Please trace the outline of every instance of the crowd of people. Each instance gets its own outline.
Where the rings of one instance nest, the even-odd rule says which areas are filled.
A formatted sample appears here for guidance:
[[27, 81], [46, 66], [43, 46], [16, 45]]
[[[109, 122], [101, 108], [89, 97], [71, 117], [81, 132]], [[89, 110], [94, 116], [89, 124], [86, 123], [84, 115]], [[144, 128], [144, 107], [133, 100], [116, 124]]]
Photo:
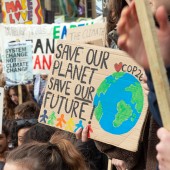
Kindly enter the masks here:
[[[43, 99], [46, 84], [48, 77], [47, 75], [36, 75], [33, 84], [29, 85], [21, 85], [22, 92], [22, 96], [19, 96], [17, 86], [6, 87], [5, 89], [3, 122], [2, 129], [2, 134], [0, 134], [0, 170], [86, 170], [103, 170], [107, 169], [107, 163], [108, 159], [112, 159], [113, 169], [122, 170], [154, 170], [158, 169], [163, 170], [170, 170], [170, 132], [162, 127], [162, 122], [157, 103], [157, 99], [155, 93], [147, 59], [147, 56], [144, 45], [138, 19], [134, 0], [110, 0], [108, 18], [107, 18], [108, 48], [120, 49], [126, 52], [140, 64], [146, 71], [148, 87], [144, 88], [147, 92], [149, 86], [148, 102], [149, 100], [149, 108], [148, 115], [140, 141], [139, 147], [137, 152], [132, 152], [113, 146], [89, 139], [88, 138], [88, 127], [78, 129], [75, 134], [38, 123], [38, 118]], [[170, 0], [149, 0], [155, 21], [155, 26], [157, 30], [157, 34], [161, 51], [167, 72], [168, 77], [170, 80], [170, 61], [169, 57], [170, 51], [170, 24], [169, 20], [170, 12]], [[0, 82], [0, 86], [5, 87], [5, 81], [2, 71], [1, 70]], [[22, 97], [23, 104], [19, 104], [19, 97]]]

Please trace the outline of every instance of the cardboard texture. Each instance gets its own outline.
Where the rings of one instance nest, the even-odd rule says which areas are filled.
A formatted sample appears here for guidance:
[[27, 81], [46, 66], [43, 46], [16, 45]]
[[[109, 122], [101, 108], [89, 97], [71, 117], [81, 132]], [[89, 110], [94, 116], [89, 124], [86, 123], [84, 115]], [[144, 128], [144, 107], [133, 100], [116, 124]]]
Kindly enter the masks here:
[[0, 134], [2, 134], [2, 127], [3, 113], [3, 107], [4, 93], [4, 88], [0, 87]]
[[41, 24], [44, 22], [42, 12], [40, 0], [33, 0], [35, 1], [29, 0], [2, 0], [2, 7], [3, 19], [3, 23], [8, 24]]
[[137, 64], [123, 52], [119, 50], [114, 50], [106, 48], [83, 44], [84, 45], [79, 45], [68, 42], [59, 42], [59, 43], [56, 49], [56, 54], [50, 72], [39, 119], [39, 122], [74, 133], [81, 127], [83, 128], [88, 125], [89, 131], [88, 137], [109, 144], [132, 151], [136, 151], [138, 147], [138, 144], [148, 107], [147, 99], [142, 86], [142, 77], [144, 76], [144, 72], [141, 67]]
[[145, 0], [143, 1], [139, 0], [135, 0], [140, 25], [144, 42], [146, 51], [147, 52], [148, 60], [155, 90], [160, 111], [163, 124], [169, 131], [170, 129], [170, 121], [169, 123], [170, 117], [170, 91], [168, 79], [166, 73], [166, 71], [163, 60], [160, 50], [157, 36], [156, 31], [155, 24], [153, 18], [153, 16], [150, 9], [149, 2]]
[[85, 27], [81, 27], [77, 28], [69, 29], [67, 34], [66, 39], [68, 41], [70, 41], [78, 43], [87, 43], [92, 42], [95, 44], [93, 45], [105, 46], [106, 36], [106, 23], [96, 23], [98, 24], [89, 25]]

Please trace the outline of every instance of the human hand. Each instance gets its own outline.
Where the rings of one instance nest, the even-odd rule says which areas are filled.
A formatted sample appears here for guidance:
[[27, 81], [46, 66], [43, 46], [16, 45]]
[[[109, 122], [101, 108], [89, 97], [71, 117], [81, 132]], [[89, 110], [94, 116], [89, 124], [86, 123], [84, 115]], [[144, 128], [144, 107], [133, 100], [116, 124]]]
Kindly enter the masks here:
[[76, 132], [75, 134], [77, 139], [79, 139], [83, 142], [87, 142], [89, 140], [88, 137], [88, 126], [84, 127], [86, 128], [79, 128]]
[[126, 164], [125, 161], [113, 158], [112, 159], [112, 163], [116, 168], [118, 170], [127, 170]]
[[[148, 63], [147, 56], [142, 36], [136, 11], [135, 2], [132, 2], [129, 7], [126, 7], [122, 12], [121, 17], [118, 24], [118, 32], [119, 34], [118, 45], [121, 49], [125, 51], [133, 58], [142, 66], [146, 69], [149, 69], [149, 65]], [[164, 7], [159, 7], [156, 12], [156, 16], [157, 22], [158, 22], [160, 27], [157, 31], [157, 32], [160, 48], [164, 62], [166, 65], [170, 65], [170, 57], [169, 59], [170, 50], [169, 46], [170, 42], [170, 24], [168, 20], [167, 14]]]
[[157, 133], [157, 135], [160, 140], [159, 144], [156, 147], [157, 151], [158, 151], [157, 155], [157, 159], [159, 163], [159, 170], [170, 170], [170, 132], [168, 131], [164, 128], [160, 128]]
[[142, 87], [143, 85], [145, 95], [148, 96], [149, 92], [149, 88], [147, 82], [147, 76], [145, 74], [142, 78]]

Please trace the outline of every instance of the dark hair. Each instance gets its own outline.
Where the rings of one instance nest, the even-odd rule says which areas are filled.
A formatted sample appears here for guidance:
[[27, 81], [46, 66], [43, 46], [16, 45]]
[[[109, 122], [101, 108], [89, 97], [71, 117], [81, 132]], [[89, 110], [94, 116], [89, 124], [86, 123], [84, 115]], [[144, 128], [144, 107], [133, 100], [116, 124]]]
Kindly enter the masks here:
[[[14, 109], [17, 105], [12, 101], [10, 97], [9, 92], [11, 89], [15, 91], [15, 92], [18, 97], [18, 86], [13, 86], [9, 87], [6, 91], [5, 89], [5, 97], [4, 102], [5, 108], [4, 112], [5, 110], [5, 115], [4, 115], [6, 119], [14, 119], [15, 115], [14, 114]], [[25, 102], [31, 100], [32, 100], [32, 99], [25, 85], [21, 85], [22, 91], [22, 98], [23, 102]]]
[[38, 104], [33, 101], [29, 101], [25, 102], [17, 106], [16, 105], [14, 112], [16, 116], [16, 113], [19, 117], [19, 119], [30, 119], [34, 118], [38, 119], [39, 114], [40, 110], [39, 106], [38, 105]]
[[2, 126], [2, 133], [4, 133], [7, 138], [9, 135], [8, 122], [4, 120]]
[[87, 170], [85, 163], [82, 156], [81, 155], [68, 140], [64, 139], [57, 135], [53, 135], [49, 143], [41, 143], [35, 142], [24, 144], [18, 147], [9, 153], [8, 157], [7, 155], [6, 163], [10, 162], [17, 163], [17, 165], [21, 165], [26, 167], [32, 170], [40, 170], [38, 169], [45, 170]]
[[[110, 9], [109, 7], [109, 13], [107, 17], [107, 33], [108, 33], [113, 30], [116, 29], [116, 26], [118, 22], [121, 15], [122, 10], [126, 5], [127, 7], [127, 4], [125, 0], [111, 0], [109, 5]], [[108, 42], [110, 45], [110, 41], [111, 41], [108, 37]]]
[[23, 139], [23, 143], [28, 143], [33, 141], [44, 142], [48, 142], [53, 134], [55, 133], [56, 129], [56, 128], [46, 125], [39, 123], [37, 123], [37, 124], [31, 127], [25, 134]]
[[13, 123], [11, 133], [11, 142], [14, 148], [15, 147], [18, 145], [18, 131], [23, 128], [28, 128], [38, 123], [38, 120], [36, 119], [17, 119], [19, 120], [14, 120]]

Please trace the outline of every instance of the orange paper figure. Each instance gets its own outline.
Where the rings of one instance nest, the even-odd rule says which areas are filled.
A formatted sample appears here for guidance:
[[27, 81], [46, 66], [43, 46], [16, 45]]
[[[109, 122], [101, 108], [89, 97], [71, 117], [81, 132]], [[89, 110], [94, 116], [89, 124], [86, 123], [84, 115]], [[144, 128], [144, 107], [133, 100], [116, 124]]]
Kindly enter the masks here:
[[57, 123], [56, 126], [62, 128], [63, 127], [63, 123], [66, 124], [66, 122], [64, 118], [64, 114], [61, 114], [61, 117], [57, 119]]

